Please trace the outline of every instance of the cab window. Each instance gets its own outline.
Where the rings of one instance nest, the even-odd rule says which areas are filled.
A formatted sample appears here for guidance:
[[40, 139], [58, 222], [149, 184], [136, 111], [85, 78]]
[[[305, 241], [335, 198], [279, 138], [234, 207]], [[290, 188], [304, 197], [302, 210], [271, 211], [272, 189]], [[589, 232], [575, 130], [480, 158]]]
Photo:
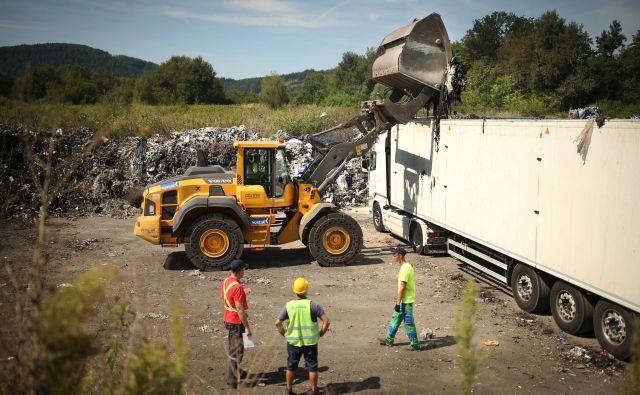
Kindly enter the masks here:
[[273, 150], [271, 149], [249, 148], [244, 150], [244, 164], [245, 184], [250, 185], [263, 185], [268, 196], [272, 196], [273, 175], [272, 162], [271, 158], [273, 154]]
[[274, 197], [281, 197], [284, 193], [284, 186], [291, 182], [289, 175], [289, 168], [284, 149], [277, 149], [275, 155], [275, 163], [274, 170], [276, 178], [275, 180]]

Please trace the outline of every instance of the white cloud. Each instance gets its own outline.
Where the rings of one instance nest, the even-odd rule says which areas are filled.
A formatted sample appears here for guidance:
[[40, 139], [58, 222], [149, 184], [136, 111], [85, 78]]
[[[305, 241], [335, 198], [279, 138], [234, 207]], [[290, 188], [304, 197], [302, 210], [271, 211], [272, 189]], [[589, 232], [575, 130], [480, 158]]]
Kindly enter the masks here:
[[296, 4], [280, 0], [251, 0], [247, 1], [237, 0], [232, 0], [224, 4], [227, 9], [215, 12], [201, 12], [172, 7], [165, 7], [164, 15], [183, 20], [196, 20], [230, 24], [261, 26], [307, 28], [317, 28], [342, 24], [347, 21], [345, 15], [333, 15], [337, 9], [352, 1], [346, 0], [325, 10], [300, 9]]
[[293, 5], [287, 2], [279, 0], [232, 0], [227, 3], [228, 6], [232, 8], [246, 9], [252, 11], [260, 13], [292, 13], [295, 11]]

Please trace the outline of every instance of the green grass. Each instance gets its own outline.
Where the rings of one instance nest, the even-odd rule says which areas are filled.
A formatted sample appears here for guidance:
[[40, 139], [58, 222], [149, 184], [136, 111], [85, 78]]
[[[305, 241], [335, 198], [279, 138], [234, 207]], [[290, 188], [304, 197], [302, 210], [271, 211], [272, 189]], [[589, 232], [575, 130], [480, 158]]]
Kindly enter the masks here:
[[[119, 104], [71, 105], [40, 103], [26, 103], [0, 99], [0, 123], [36, 128], [49, 129], [83, 127], [114, 137], [161, 134], [210, 126], [227, 127], [243, 125], [262, 134], [269, 135], [281, 129], [291, 134], [298, 135], [319, 131], [335, 122], [345, 121], [358, 113], [358, 109], [354, 107], [288, 106], [273, 110], [262, 104], [228, 105], [186, 105], [156, 106], [137, 104]], [[325, 111], [329, 116], [321, 120], [318, 116]]]

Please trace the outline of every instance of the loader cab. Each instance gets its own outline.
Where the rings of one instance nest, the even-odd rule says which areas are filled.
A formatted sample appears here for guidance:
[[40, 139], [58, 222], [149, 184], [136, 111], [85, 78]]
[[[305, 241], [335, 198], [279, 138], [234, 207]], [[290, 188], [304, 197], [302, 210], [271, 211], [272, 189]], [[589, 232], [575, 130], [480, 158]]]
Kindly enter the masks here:
[[[243, 189], [248, 191], [252, 191], [254, 197], [257, 192], [261, 198], [256, 197], [256, 205], [260, 205], [265, 206], [269, 204], [262, 199], [269, 199], [273, 202], [281, 202], [283, 199], [288, 201], [287, 196], [291, 194], [288, 190], [293, 188], [292, 181], [288, 171], [289, 167], [285, 151], [285, 144], [272, 142], [237, 142], [238, 156], [238, 172], [242, 181]], [[258, 204], [258, 200], [264, 201]]]
[[287, 162], [284, 148], [249, 148], [244, 150], [244, 163], [245, 185], [260, 185], [264, 187], [266, 194], [269, 198], [281, 197], [284, 192], [284, 186], [290, 182]]

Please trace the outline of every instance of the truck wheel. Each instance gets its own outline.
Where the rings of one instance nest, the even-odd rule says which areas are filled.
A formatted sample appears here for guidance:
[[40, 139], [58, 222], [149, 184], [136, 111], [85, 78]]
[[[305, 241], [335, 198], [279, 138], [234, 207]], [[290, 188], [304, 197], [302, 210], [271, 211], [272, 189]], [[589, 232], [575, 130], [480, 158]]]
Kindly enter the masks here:
[[549, 305], [549, 286], [545, 279], [541, 277], [538, 273], [529, 267], [518, 263], [513, 270], [511, 278], [511, 286], [514, 297], [519, 307], [523, 310], [530, 313], [537, 312], [542, 312], [548, 309]]
[[420, 225], [415, 221], [411, 226], [410, 237], [410, 242], [414, 251], [418, 254], [422, 254], [424, 249], [423, 240], [423, 236], [422, 231]]
[[559, 328], [564, 331], [571, 334], [580, 334], [591, 330], [593, 326], [593, 305], [582, 292], [569, 284], [562, 281], [556, 281], [551, 290], [551, 311], [555, 321]]
[[635, 332], [635, 315], [628, 310], [611, 302], [601, 300], [596, 303], [593, 319], [594, 332], [601, 346], [617, 358], [623, 360], [628, 360], [633, 353], [632, 348], [633, 333]]
[[311, 254], [317, 261], [320, 266], [332, 266], [345, 265], [350, 261], [361, 251], [363, 239], [361, 228], [354, 219], [346, 215], [339, 213], [330, 213], [321, 218], [313, 224], [308, 236], [308, 247]]
[[374, 202], [373, 205], [372, 209], [373, 221], [375, 229], [379, 232], [384, 232], [385, 230], [383, 222], [381, 210], [380, 206], [378, 202]]
[[244, 239], [241, 230], [238, 225], [233, 219], [221, 214], [207, 214], [194, 221], [190, 233], [186, 239], [185, 246], [185, 252], [193, 264], [200, 270], [205, 270], [208, 268], [217, 268], [224, 269], [232, 260], [240, 257], [242, 253], [244, 245]]

